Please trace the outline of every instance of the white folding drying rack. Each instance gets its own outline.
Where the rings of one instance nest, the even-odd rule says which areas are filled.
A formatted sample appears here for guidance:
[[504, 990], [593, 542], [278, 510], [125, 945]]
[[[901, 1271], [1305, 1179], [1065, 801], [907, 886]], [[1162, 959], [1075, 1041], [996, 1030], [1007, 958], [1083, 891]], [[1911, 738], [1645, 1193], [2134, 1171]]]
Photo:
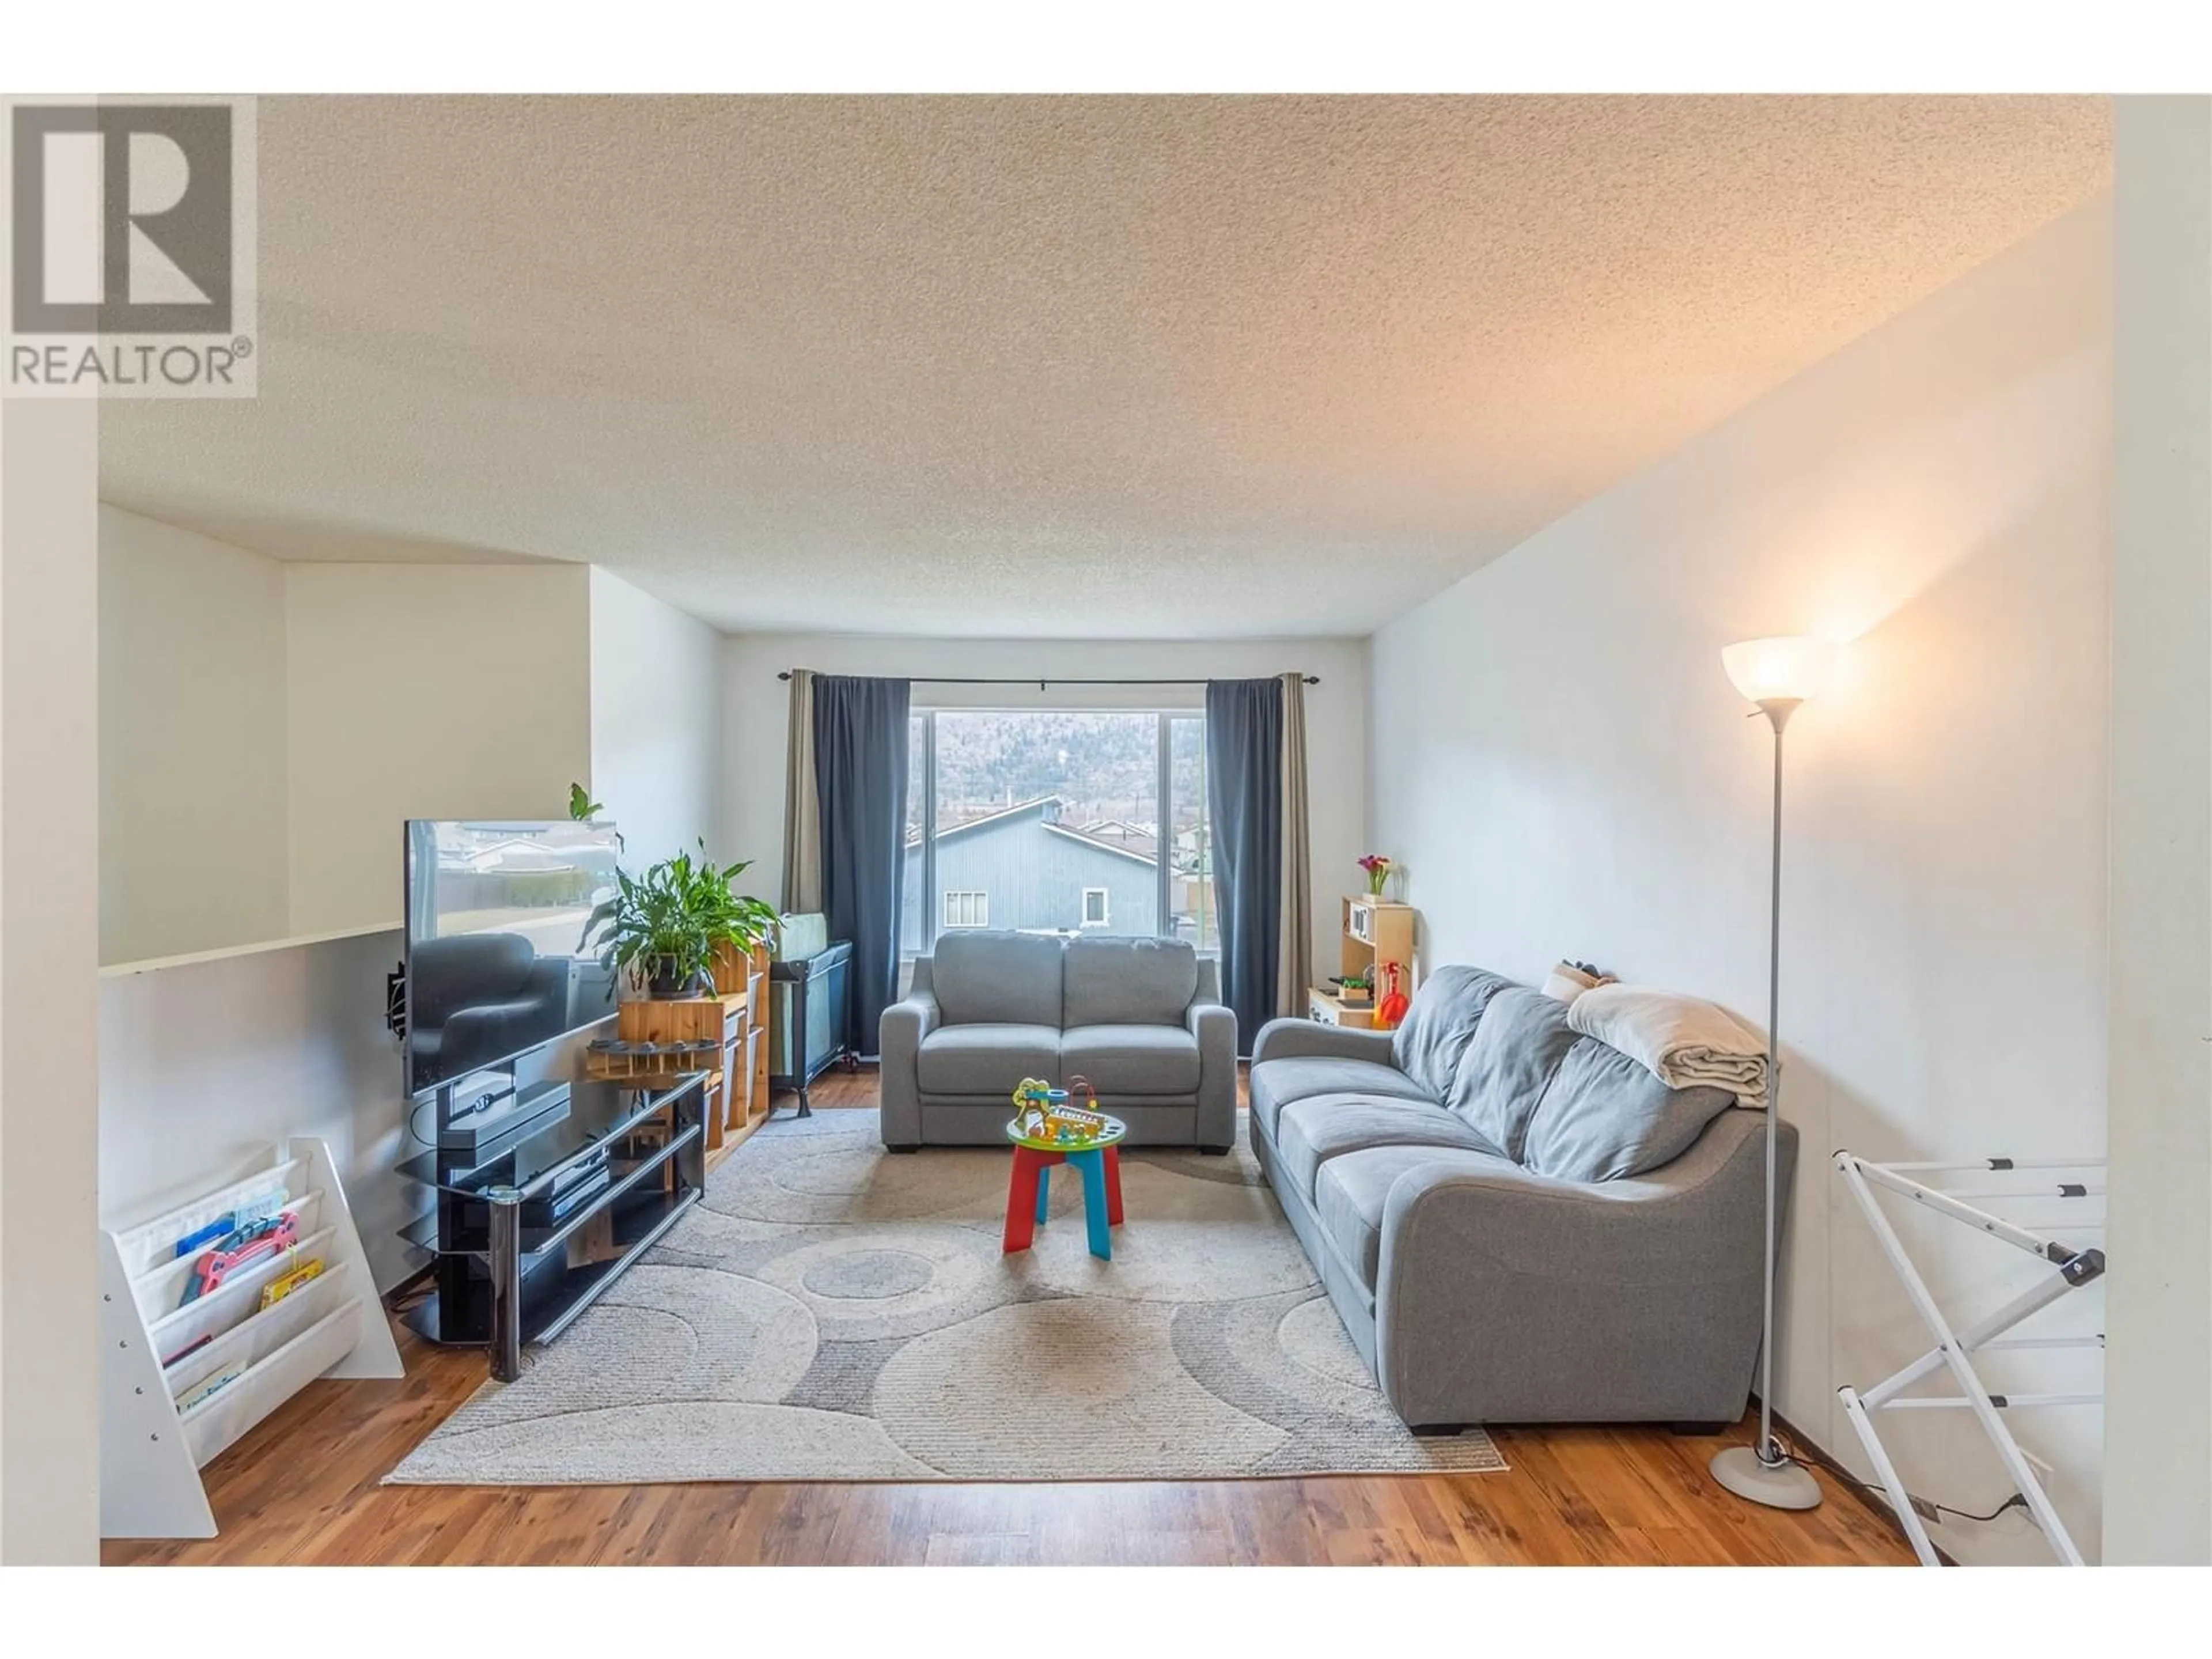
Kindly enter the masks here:
[[[401, 1377], [404, 1370], [328, 1147], [320, 1139], [295, 1138], [277, 1145], [264, 1167], [126, 1231], [102, 1230], [101, 1535], [108, 1537], [213, 1537], [217, 1530], [198, 1471], [315, 1377]], [[297, 1217], [299, 1243], [294, 1252], [256, 1262], [193, 1301], [181, 1299], [200, 1251], [177, 1254], [178, 1243], [244, 1206], [261, 1212], [287, 1207]], [[325, 1265], [319, 1276], [264, 1309], [259, 1306], [261, 1287], [300, 1263], [319, 1258]], [[237, 1372], [232, 1380], [183, 1409], [175, 1401], [225, 1370]], [[177, 1358], [204, 1335], [212, 1340]]]
[[[1865, 1392], [1843, 1386], [1838, 1395], [1922, 1565], [1938, 1565], [1941, 1559], [1875, 1429], [1874, 1413], [1887, 1409], [1966, 1410], [1987, 1435], [2032, 1515], [2063, 1564], [2081, 1566], [2083, 1559], [2004, 1419], [2008, 1412], [2027, 1408], [2102, 1405], [2102, 1393], [1992, 1393], [1979, 1381], [1971, 1355], [1993, 1351], [2104, 1348], [2104, 1335], [2011, 1338], [2003, 1334], [2105, 1273], [2103, 1250], [2071, 1245], [1979, 1207], [1976, 1202], [2028, 1200], [2092, 1200], [2105, 1195], [2102, 1180], [2053, 1179], [2103, 1171], [2104, 1159], [2029, 1160], [1995, 1158], [1964, 1163], [1874, 1163], [1840, 1150], [1832, 1160], [1937, 1346]], [[1953, 1328], [1874, 1196], [1877, 1188], [1905, 1196], [1935, 1214], [1964, 1224], [2049, 1263], [2053, 1271], [2033, 1287], [1963, 1330]], [[1920, 1179], [1993, 1173], [2033, 1173], [2036, 1184], [1939, 1188]], [[1907, 1396], [1903, 1390], [1947, 1366], [1961, 1393], [1945, 1396]], [[2084, 1221], [2075, 1231], [2100, 1231], [2102, 1222]]]

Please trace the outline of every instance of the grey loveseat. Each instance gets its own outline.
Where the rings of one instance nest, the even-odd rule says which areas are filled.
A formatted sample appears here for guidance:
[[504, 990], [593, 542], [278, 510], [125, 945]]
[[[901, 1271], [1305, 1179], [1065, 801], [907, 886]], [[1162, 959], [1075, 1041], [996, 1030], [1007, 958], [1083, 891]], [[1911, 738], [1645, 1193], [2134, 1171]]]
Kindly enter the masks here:
[[1103, 1108], [1128, 1124], [1127, 1144], [1181, 1145], [1224, 1153], [1235, 1143], [1237, 1033], [1233, 1012], [1219, 1002], [1217, 965], [1179, 941], [1086, 936], [1072, 939], [1008, 933], [946, 933], [933, 955], [916, 958], [909, 996], [884, 1012], [880, 1027], [882, 1140], [894, 1152], [926, 1146], [1002, 1145], [1014, 1088], [1026, 1077], [1060, 1083], [1079, 1073], [1096, 1088]]
[[[1399, 1415], [1417, 1431], [1484, 1423], [1648, 1421], [1707, 1426], [1736, 1420], [1746, 1405], [1761, 1334], [1763, 1119], [1717, 1089], [1669, 1090], [1635, 1060], [1568, 1028], [1566, 1006], [1482, 970], [1450, 966], [1428, 977], [1396, 1033], [1372, 1033], [1294, 1019], [1270, 1022], [1255, 1038], [1250, 1080], [1253, 1150], [1351, 1335]], [[1797, 1140], [1781, 1126], [1779, 1191], [1787, 1194]]]

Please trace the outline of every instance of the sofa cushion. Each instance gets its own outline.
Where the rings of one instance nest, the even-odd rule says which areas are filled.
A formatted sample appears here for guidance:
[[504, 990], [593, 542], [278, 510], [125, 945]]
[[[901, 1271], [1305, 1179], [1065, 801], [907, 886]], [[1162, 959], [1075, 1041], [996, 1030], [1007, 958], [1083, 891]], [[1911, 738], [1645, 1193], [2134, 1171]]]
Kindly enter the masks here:
[[1408, 1170], [1440, 1164], [1467, 1170], [1507, 1170], [1515, 1167], [1504, 1159], [1486, 1152], [1419, 1146], [1373, 1146], [1332, 1158], [1321, 1166], [1315, 1185], [1315, 1208], [1322, 1230], [1346, 1266], [1353, 1269], [1370, 1292], [1375, 1289], [1379, 1270], [1379, 1243], [1385, 1204], [1391, 1187]]
[[917, 1056], [916, 1076], [922, 1091], [941, 1095], [1006, 1095], [1008, 1099], [1007, 1117], [1012, 1117], [1012, 1092], [1024, 1078], [1059, 1081], [1060, 1033], [1056, 1027], [1032, 1024], [979, 1023], [938, 1027], [923, 1040]]
[[1502, 989], [1489, 1000], [1482, 1021], [1467, 1047], [1445, 1103], [1492, 1147], [1518, 1162], [1529, 1121], [1571, 1046], [1580, 1039], [1568, 1025], [1569, 1007], [1534, 990], [1516, 986]]
[[1275, 1136], [1279, 1112], [1290, 1101], [1325, 1094], [1359, 1094], [1436, 1103], [1419, 1085], [1395, 1067], [1377, 1062], [1325, 1056], [1304, 1056], [1261, 1061], [1249, 1071], [1250, 1113], [1271, 1139]]
[[1406, 1017], [1393, 1034], [1393, 1054], [1398, 1068], [1415, 1081], [1429, 1098], [1442, 1101], [1449, 1095], [1458, 1065], [1492, 997], [1511, 983], [1500, 976], [1476, 968], [1452, 965], [1437, 969], [1416, 989]]
[[931, 986], [946, 1024], [1005, 1023], [1060, 1027], [1062, 1024], [1062, 943], [1055, 938], [1000, 932], [949, 933], [939, 938], [932, 956]]
[[1712, 1118], [1734, 1103], [1730, 1093], [1711, 1086], [1670, 1089], [1644, 1065], [1592, 1036], [1583, 1036], [1571, 1047], [1528, 1126], [1521, 1158], [1533, 1172], [1571, 1182], [1601, 1182], [1639, 1175], [1672, 1162], [1697, 1140]]
[[1334, 1157], [1373, 1146], [1406, 1145], [1495, 1152], [1468, 1124], [1434, 1104], [1358, 1094], [1312, 1097], [1287, 1103], [1279, 1111], [1275, 1143], [1281, 1164], [1303, 1195], [1312, 1198], [1318, 1168]]
[[1072, 939], [1066, 945], [1063, 968], [1065, 1026], [1181, 1025], [1199, 983], [1194, 948], [1184, 941], [1148, 939], [1094, 937]]
[[1060, 1077], [1063, 1083], [1080, 1073], [1099, 1094], [1103, 1108], [1111, 1111], [1115, 1096], [1188, 1096], [1197, 1091], [1200, 1072], [1200, 1054], [1195, 1035], [1180, 1024], [1104, 1024], [1072, 1027], [1060, 1035]]

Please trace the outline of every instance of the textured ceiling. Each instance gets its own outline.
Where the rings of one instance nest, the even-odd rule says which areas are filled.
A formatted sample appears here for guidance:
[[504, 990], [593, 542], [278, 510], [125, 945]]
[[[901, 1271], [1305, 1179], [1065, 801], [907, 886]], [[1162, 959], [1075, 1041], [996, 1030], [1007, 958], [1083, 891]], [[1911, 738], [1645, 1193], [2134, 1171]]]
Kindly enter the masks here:
[[287, 558], [546, 557], [597, 562], [725, 628], [1127, 637], [1366, 632], [2104, 186], [2110, 161], [2106, 104], [2085, 99], [264, 99], [259, 108], [260, 392], [255, 401], [110, 403], [102, 410], [102, 495], [140, 512]]

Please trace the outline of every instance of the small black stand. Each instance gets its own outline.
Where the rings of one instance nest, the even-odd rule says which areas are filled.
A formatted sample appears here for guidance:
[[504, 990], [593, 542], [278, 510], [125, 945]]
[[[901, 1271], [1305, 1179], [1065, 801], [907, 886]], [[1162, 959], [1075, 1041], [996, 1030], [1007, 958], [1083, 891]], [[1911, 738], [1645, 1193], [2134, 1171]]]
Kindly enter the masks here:
[[[847, 997], [851, 942], [836, 941], [810, 958], [770, 963], [770, 984], [788, 986], [788, 1039], [784, 1057], [787, 1071], [770, 1073], [769, 1091], [796, 1091], [799, 1096], [798, 1117], [811, 1117], [810, 1084], [833, 1062], [842, 1060], [850, 1067], [857, 1060], [848, 1034]], [[769, 1038], [773, 1049], [778, 1016], [771, 988]]]

